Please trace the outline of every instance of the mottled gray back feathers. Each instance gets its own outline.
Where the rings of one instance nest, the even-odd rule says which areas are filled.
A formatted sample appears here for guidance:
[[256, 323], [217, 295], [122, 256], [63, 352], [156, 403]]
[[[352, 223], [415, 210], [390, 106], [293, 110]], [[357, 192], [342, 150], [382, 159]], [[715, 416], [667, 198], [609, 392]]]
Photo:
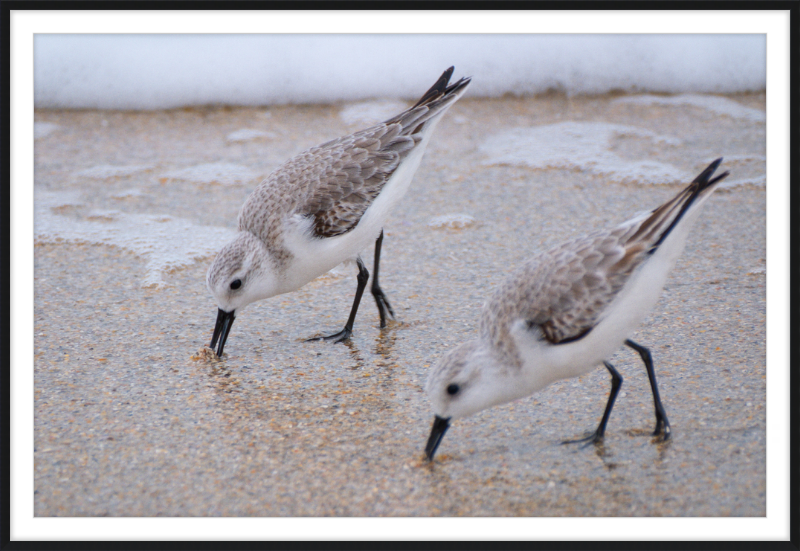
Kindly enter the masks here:
[[634, 271], [665, 238], [695, 199], [728, 174], [724, 173], [709, 182], [710, 177], [719, 162], [715, 161], [705, 172], [674, 198], [651, 212], [649, 216], [630, 220], [613, 229], [597, 231], [553, 248], [536, 256], [511, 275], [490, 297], [481, 315], [480, 332], [513, 365], [520, 365], [516, 348], [509, 334], [511, 324], [518, 320], [525, 320], [532, 331], [538, 331], [542, 339], [552, 344], [566, 343], [583, 337], [599, 322], [603, 313], [621, 290]]
[[[451, 67], [414, 107], [385, 122], [347, 136], [330, 141], [299, 154], [282, 165], [254, 190], [241, 209], [239, 216], [239, 229], [253, 233], [266, 243], [276, 242], [282, 221], [296, 214], [313, 218], [313, 232], [317, 237], [326, 238], [343, 234], [354, 228], [403, 160], [421, 140], [425, 128], [459, 98], [470, 79], [462, 79], [450, 86], [446, 86], [452, 71]], [[266, 213], [272, 213], [273, 218], [268, 218]]]

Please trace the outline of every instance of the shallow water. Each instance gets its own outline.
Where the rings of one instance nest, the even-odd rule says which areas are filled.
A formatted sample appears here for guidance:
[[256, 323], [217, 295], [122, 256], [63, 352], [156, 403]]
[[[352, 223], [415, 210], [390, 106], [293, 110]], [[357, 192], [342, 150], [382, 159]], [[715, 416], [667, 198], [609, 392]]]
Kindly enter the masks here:
[[[398, 319], [381, 331], [372, 297], [365, 294], [350, 344], [306, 343], [303, 339], [342, 328], [356, 287], [354, 266], [341, 266], [296, 292], [256, 303], [238, 315], [221, 361], [197, 355], [210, 339], [217, 309], [205, 287], [205, 269], [234, 228], [239, 207], [260, 178], [297, 152], [364, 126], [346, 105], [127, 112], [38, 110], [35, 152], [35, 515], [42, 516], [350, 515], [355, 516], [692, 516], [764, 516], [766, 479], [765, 396], [765, 127], [750, 111], [766, 109], [763, 93], [722, 97], [729, 115], [698, 101], [620, 101], [619, 96], [462, 99], [440, 123], [409, 192], [386, 224], [380, 279]], [[648, 379], [637, 355], [623, 350], [610, 359], [625, 379], [601, 447], [561, 446], [560, 442], [595, 429], [611, 386], [605, 369], [554, 384], [538, 394], [453, 423], [431, 467], [421, 459], [433, 416], [422, 390], [429, 367], [447, 350], [475, 334], [479, 310], [490, 289], [534, 252], [569, 238], [622, 221], [671, 197], [681, 186], [593, 170], [599, 161], [613, 159], [620, 171], [643, 161], [692, 177], [719, 155], [738, 185], [718, 191], [707, 204], [655, 310], [633, 338], [652, 350], [662, 397], [674, 433], [669, 443], [651, 441], [654, 418]], [[544, 139], [568, 122], [584, 129], [633, 127], [636, 131], [609, 134], [573, 165], [509, 162], [497, 148], [526, 154], [508, 135], [516, 128]], [[206, 167], [237, 166], [229, 180]], [[751, 115], [738, 117], [727, 102], [735, 102]], [[525, 143], [534, 157], [536, 142]]]

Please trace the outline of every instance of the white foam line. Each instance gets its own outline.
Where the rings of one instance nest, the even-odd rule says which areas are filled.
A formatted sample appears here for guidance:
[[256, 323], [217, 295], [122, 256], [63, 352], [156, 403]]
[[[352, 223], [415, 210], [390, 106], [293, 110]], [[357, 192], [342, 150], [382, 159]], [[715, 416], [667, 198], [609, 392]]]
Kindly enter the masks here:
[[680, 140], [667, 136], [659, 135], [644, 129], [628, 126], [604, 123], [567, 122], [549, 125], [513, 129], [490, 137], [479, 149], [488, 156], [483, 165], [502, 164], [524, 166], [542, 170], [552, 168], [577, 169], [601, 175], [617, 181], [632, 181], [642, 183], [685, 183], [691, 175], [670, 165], [656, 161], [629, 161], [621, 158], [611, 151], [611, 143], [614, 138], [625, 137], [643, 138], [667, 146], [680, 144]]
[[259, 174], [250, 170], [246, 167], [240, 165], [228, 163], [209, 163], [172, 170], [162, 174], [162, 178], [186, 181], [197, 183], [208, 184], [215, 183], [223, 185], [230, 185], [254, 183], [260, 178]]
[[619, 98], [612, 102], [616, 104], [633, 104], [646, 106], [655, 105], [678, 106], [691, 106], [701, 108], [717, 114], [728, 116], [733, 118], [762, 123], [766, 122], [766, 113], [760, 110], [746, 107], [730, 99], [716, 96], [706, 95], [685, 94], [671, 97], [646, 95]]
[[68, 242], [109, 245], [129, 251], [145, 260], [146, 264], [142, 286], [162, 286], [167, 284], [163, 275], [172, 270], [189, 266], [198, 260], [215, 253], [236, 234], [231, 229], [197, 225], [187, 220], [163, 215], [128, 214], [113, 210], [93, 210], [86, 219], [76, 219], [52, 212], [54, 208], [83, 205], [76, 192], [53, 192], [37, 191], [35, 197], [35, 220], [34, 231], [35, 241], [39, 243], [55, 243]]

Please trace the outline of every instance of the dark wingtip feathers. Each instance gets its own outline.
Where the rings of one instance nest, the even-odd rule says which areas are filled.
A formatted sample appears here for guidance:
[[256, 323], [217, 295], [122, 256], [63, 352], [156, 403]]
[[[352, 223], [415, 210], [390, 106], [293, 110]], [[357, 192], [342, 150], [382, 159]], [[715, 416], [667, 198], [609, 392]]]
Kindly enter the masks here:
[[461, 77], [458, 81], [447, 87], [445, 91], [445, 95], [448, 95], [459, 90], [464, 87], [468, 85], [471, 81], [471, 77]]
[[724, 172], [708, 182], [706, 186], [707, 187], [711, 186], [715, 184], [725, 178], [731, 174], [727, 171]]
[[[689, 186], [682, 191], [673, 201], [680, 199], [681, 203], [679, 212], [667, 229], [663, 232], [658, 240], [647, 253], [652, 254], [668, 236], [672, 230], [679, 222], [698, 196], [729, 175], [728, 170], [712, 179], [714, 173], [724, 159], [721, 157], [715, 160], [694, 179]], [[672, 202], [665, 204], [665, 206], [671, 204]]]
[[729, 175], [729, 172], [725, 172], [712, 179], [711, 178], [721, 163], [723, 159], [721, 156], [720, 158], [716, 159], [693, 180], [692, 184], [698, 184], [697, 191], [698, 193], [723, 179]]
[[471, 79], [471, 77], [463, 78], [451, 85], [447, 86], [454, 70], [454, 65], [445, 70], [434, 84], [420, 99], [411, 109], [426, 104], [465, 86]]

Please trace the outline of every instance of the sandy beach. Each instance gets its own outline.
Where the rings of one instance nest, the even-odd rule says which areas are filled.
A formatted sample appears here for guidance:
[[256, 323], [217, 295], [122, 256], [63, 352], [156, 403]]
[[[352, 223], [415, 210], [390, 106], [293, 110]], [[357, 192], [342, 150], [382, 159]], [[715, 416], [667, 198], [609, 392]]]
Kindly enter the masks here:
[[[350, 343], [303, 342], [309, 337], [342, 329], [356, 288], [355, 266], [341, 266], [296, 292], [257, 303], [238, 314], [221, 360], [199, 354], [211, 339], [217, 308], [205, 286], [205, 273], [217, 249], [234, 233], [239, 208], [259, 181], [296, 152], [368, 126], [368, 119], [342, 115], [352, 104], [235, 108], [215, 107], [152, 111], [37, 110], [35, 151], [34, 512], [36, 516], [760, 516], [766, 515], [766, 172], [765, 93], [693, 97], [711, 101], [619, 95], [572, 97], [554, 93], [534, 98], [460, 99], [438, 126], [408, 194], [385, 225], [380, 281], [398, 318], [381, 331], [373, 298], [365, 293]], [[602, 365], [585, 377], [557, 382], [536, 395], [454, 422], [432, 465], [422, 459], [433, 415], [423, 388], [429, 369], [448, 349], [474, 336], [483, 299], [508, 273], [538, 251], [596, 229], [614, 225], [667, 200], [717, 156], [732, 176], [708, 201], [654, 311], [632, 338], [650, 348], [673, 436], [669, 442], [653, 442], [654, 412], [646, 372], [637, 354], [622, 349], [610, 359], [625, 379], [601, 447], [563, 446], [560, 442], [596, 428], [606, 402], [611, 380]], [[377, 117], [403, 102], [367, 102], [359, 109]], [[371, 267], [372, 250], [362, 258]]]

